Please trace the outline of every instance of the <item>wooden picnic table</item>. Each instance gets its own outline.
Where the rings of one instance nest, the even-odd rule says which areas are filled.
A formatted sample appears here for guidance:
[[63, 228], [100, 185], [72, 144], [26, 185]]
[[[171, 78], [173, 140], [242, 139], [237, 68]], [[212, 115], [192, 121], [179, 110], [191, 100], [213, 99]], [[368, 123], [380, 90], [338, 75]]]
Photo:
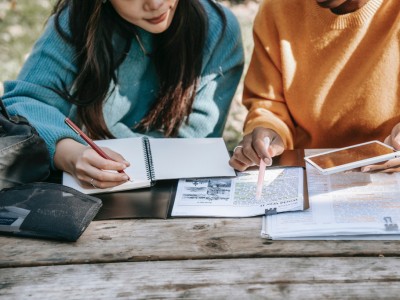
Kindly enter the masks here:
[[73, 243], [2, 236], [0, 240], [0, 299], [48, 298], [63, 299], [89, 298], [93, 299], [134, 298], [146, 299], [173, 298], [208, 299], [231, 298], [235, 299], [254, 298], [316, 299], [327, 298], [354, 299], [400, 298], [400, 241], [270, 241], [260, 237], [261, 217], [253, 218], [225, 218], [138, 219], [93, 221], [77, 242]]

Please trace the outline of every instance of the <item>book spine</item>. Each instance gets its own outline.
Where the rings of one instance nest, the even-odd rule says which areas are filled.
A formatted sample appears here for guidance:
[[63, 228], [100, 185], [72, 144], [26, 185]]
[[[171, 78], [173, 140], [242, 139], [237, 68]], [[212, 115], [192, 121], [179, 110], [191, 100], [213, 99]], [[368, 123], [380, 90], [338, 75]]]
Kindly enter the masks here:
[[147, 177], [149, 181], [150, 179], [152, 185], [155, 181], [155, 173], [151, 150], [149, 138], [147, 137], [143, 137], [143, 145], [145, 158]]

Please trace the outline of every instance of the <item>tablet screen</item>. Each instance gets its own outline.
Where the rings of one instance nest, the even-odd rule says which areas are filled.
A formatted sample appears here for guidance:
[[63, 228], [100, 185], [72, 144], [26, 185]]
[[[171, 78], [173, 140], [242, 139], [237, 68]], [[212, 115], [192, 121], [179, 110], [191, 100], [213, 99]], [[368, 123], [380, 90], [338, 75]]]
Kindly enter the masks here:
[[371, 142], [373, 143], [369, 143], [357, 146], [328, 153], [322, 154], [314, 157], [310, 157], [308, 159], [320, 167], [320, 168], [325, 169], [336, 167], [347, 164], [371, 158], [383, 155], [390, 154], [394, 152], [391, 148], [382, 144], [375, 142]]

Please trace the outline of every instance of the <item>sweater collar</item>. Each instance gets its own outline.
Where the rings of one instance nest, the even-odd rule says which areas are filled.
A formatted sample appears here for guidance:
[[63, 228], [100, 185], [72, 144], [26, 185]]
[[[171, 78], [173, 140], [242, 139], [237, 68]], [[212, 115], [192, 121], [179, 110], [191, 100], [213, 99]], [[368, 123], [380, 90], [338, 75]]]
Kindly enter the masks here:
[[317, 4], [315, 0], [309, 0], [313, 2], [313, 11], [314, 17], [318, 19], [323, 24], [333, 29], [341, 29], [359, 27], [369, 22], [373, 17], [383, 2], [383, 0], [369, 0], [366, 4], [356, 11], [354, 12], [343, 15], [339, 15], [335, 14], [328, 9], [322, 8]]

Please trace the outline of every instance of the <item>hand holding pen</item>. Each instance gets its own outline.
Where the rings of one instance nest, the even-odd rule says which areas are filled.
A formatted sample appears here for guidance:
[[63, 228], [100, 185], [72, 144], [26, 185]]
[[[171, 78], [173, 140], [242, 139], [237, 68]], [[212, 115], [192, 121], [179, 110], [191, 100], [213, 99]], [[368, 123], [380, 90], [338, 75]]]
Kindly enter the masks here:
[[[260, 165], [260, 159], [262, 159], [267, 166], [272, 162], [272, 158], [282, 153], [284, 149], [284, 145], [281, 137], [274, 131], [270, 129], [261, 127], [257, 127], [250, 133], [244, 136], [243, 139], [235, 149], [229, 163], [232, 167], [239, 171], [243, 171], [250, 167]], [[267, 136], [270, 140], [270, 145], [267, 149], [265, 146], [265, 139]]]
[[[81, 179], [85, 177], [85, 176], [81, 174], [79, 180], [81, 181], [85, 181], [93, 187], [96, 188], [103, 188], [112, 186], [117, 184], [123, 183], [123, 181], [130, 180], [129, 176], [121, 169], [115, 171], [125, 175], [121, 177], [120, 174], [117, 178], [114, 173], [114, 177], [111, 172], [99, 174], [97, 169], [97, 174], [94, 173], [96, 169], [87, 164], [87, 173], [93, 174], [91, 178], [90, 177], [85, 180]], [[81, 137], [93, 150], [103, 158], [114, 162], [117, 161], [113, 159], [91, 140], [83, 131], [68, 118], [66, 118], [65, 123]], [[108, 183], [103, 183], [103, 181], [110, 182]], [[127, 163], [129, 166], [129, 163], [125, 162], [125, 166]], [[102, 169], [101, 172], [105, 172]]]

